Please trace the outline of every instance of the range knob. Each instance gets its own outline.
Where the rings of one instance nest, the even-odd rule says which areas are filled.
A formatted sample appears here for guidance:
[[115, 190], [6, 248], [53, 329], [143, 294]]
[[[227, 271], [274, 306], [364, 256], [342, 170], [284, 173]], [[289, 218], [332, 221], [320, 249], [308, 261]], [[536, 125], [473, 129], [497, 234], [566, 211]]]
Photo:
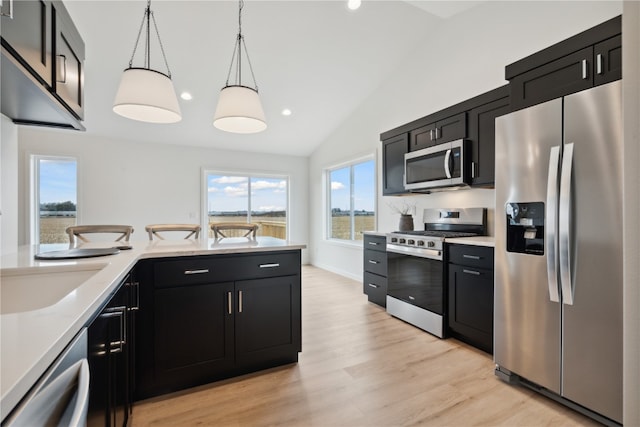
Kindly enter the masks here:
[[422, 240], [420, 240], [417, 242], [417, 246], [424, 246], [425, 244], [426, 243]]
[[406, 241], [404, 238], [400, 238], [399, 241], [399, 243], [403, 244], [407, 242]]
[[406, 242], [411, 245], [415, 245], [415, 241], [412, 239], [410, 239]]
[[431, 241], [428, 241], [427, 244], [427, 246], [431, 248], [431, 247], [435, 247], [435, 242]]
[[395, 243], [399, 240], [395, 237], [391, 237], [391, 242], [393, 243]]

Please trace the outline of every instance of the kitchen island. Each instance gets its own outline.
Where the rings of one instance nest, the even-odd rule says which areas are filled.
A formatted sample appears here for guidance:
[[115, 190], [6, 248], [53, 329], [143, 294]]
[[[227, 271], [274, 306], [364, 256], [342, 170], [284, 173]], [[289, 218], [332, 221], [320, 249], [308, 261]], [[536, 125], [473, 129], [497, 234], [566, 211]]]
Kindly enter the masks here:
[[[299, 252], [307, 246], [268, 237], [259, 237], [255, 239], [242, 238], [139, 242], [132, 242], [130, 250], [122, 250], [118, 254], [87, 259], [49, 261], [35, 260], [34, 256], [41, 252], [66, 249], [68, 245], [21, 246], [17, 252], [3, 255], [0, 261], [2, 269], [2, 306], [0, 340], [1, 413], [3, 419], [8, 415], [78, 332], [86, 326], [117, 290], [132, 269], [142, 260], [158, 258], [189, 257], [234, 254], [258, 254], [285, 251]], [[28, 282], [46, 287], [66, 287], [58, 299], [56, 295], [46, 296], [40, 306], [25, 311], [20, 305], [20, 290], [25, 289], [23, 282]], [[108, 243], [85, 244], [83, 248], [104, 247]]]

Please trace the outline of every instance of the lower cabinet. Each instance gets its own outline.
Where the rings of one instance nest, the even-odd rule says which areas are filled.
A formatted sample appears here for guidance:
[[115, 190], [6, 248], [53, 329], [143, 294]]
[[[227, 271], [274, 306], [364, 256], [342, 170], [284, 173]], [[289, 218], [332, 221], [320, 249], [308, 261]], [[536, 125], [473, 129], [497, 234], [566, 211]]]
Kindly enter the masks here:
[[386, 308], [387, 280], [387, 266], [386, 237], [383, 235], [375, 235], [365, 233], [363, 241], [364, 248], [363, 253], [364, 257], [363, 276], [363, 291], [367, 296], [369, 301]]
[[137, 326], [140, 337], [136, 359], [137, 368], [135, 399], [142, 399], [246, 373], [297, 361], [301, 345], [301, 300], [300, 251], [264, 253], [257, 255], [220, 255], [151, 260], [142, 260], [136, 268], [141, 275], [139, 322]]
[[449, 245], [448, 284], [448, 335], [461, 340], [491, 354], [493, 353], [493, 311], [494, 303], [493, 248], [464, 245]]
[[131, 387], [130, 380], [133, 376], [130, 352], [134, 347], [132, 330], [129, 325], [135, 306], [134, 284], [131, 280], [131, 276], [127, 276], [111, 299], [90, 324], [88, 328], [88, 357], [90, 377], [89, 407], [87, 417], [87, 426], [123, 426], [127, 424], [129, 414], [131, 410]]

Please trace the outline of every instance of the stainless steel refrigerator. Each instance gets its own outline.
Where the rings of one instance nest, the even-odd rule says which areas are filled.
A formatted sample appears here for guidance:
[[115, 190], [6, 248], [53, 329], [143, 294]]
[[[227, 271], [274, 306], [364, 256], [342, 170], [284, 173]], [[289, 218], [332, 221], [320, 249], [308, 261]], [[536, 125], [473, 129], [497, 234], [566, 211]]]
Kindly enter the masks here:
[[516, 380], [604, 422], [622, 423], [622, 332], [622, 242], [622, 111], [621, 80], [547, 102], [496, 119], [496, 176], [494, 360], [496, 364], [496, 374], [506, 380]]

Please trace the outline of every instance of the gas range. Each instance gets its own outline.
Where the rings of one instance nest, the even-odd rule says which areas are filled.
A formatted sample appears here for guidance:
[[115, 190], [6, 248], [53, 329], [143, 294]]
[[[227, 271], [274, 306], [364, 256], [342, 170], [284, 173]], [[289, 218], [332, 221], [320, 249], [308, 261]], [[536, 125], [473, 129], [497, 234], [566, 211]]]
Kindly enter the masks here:
[[386, 238], [387, 244], [387, 251], [414, 255], [426, 258], [442, 260], [443, 243], [447, 238], [468, 237], [486, 235], [486, 208], [468, 208], [466, 209], [425, 209], [423, 216], [425, 230], [398, 231], [387, 234]]

